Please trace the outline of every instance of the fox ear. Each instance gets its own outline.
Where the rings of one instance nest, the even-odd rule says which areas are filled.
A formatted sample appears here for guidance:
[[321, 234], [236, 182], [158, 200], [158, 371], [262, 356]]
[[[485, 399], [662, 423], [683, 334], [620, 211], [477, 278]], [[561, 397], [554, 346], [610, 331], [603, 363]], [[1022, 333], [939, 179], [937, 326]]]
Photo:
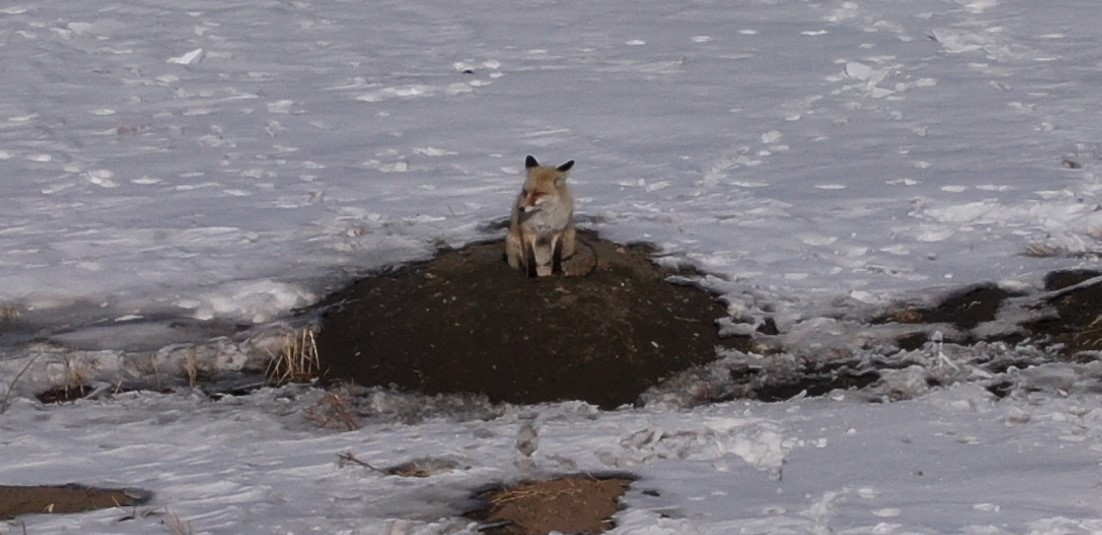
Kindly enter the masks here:
[[528, 155], [525, 161], [525, 165], [526, 169], [531, 169], [540, 165], [538, 162], [532, 155]]
[[573, 166], [575, 162], [573, 161], [575, 160], [571, 160], [567, 162], [558, 167], [557, 170], [561, 172], [566, 172], [570, 170]]

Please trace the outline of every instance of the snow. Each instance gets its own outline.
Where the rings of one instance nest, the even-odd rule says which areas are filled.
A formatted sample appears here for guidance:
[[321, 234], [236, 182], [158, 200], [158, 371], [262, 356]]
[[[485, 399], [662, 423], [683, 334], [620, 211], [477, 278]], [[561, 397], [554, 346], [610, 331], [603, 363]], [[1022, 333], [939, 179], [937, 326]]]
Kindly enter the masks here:
[[[293, 387], [213, 402], [201, 396], [124, 394], [106, 402], [80, 401], [73, 407], [41, 407], [21, 399], [4, 415], [4, 481], [13, 484], [76, 480], [145, 487], [158, 493], [155, 514], [120, 523], [125, 511], [107, 510], [70, 517], [25, 517], [29, 532], [134, 533], [168, 532], [161, 524], [170, 514], [186, 520], [195, 533], [312, 533], [476, 533], [474, 525], [455, 516], [469, 504], [468, 494], [486, 482], [519, 477], [513, 463], [526, 425], [539, 436], [532, 460], [534, 474], [568, 470], [629, 470], [641, 476], [627, 496], [628, 509], [618, 515], [620, 533], [1092, 533], [1102, 527], [1096, 491], [1101, 412], [1096, 395], [1042, 396], [997, 402], [981, 388], [963, 383], [914, 400], [877, 405], [841, 395], [771, 404], [740, 402], [697, 408], [688, 418], [681, 410], [623, 410], [599, 414], [581, 403], [512, 408], [488, 418], [435, 417], [413, 423], [379, 422], [349, 433], [318, 432], [302, 414], [320, 392]], [[440, 474], [423, 479], [381, 475], [337, 459], [343, 451], [379, 467], [426, 457], [450, 460]]]
[[[454, 516], [464, 492], [492, 479], [516, 477], [512, 440], [522, 414], [538, 413], [537, 466], [545, 470], [625, 468], [641, 475], [619, 520], [621, 533], [1085, 533], [1102, 531], [1102, 506], [1097, 499], [1098, 369], [1051, 362], [1013, 373], [1018, 393], [997, 402], [967, 378], [981, 370], [965, 361], [950, 387], [930, 388], [923, 378], [968, 350], [939, 345], [926, 363], [890, 373], [881, 405], [845, 396], [768, 405], [738, 402], [688, 409], [660, 403], [601, 414], [575, 404], [517, 408], [471, 420], [442, 409], [411, 423], [391, 411], [356, 432], [314, 430], [303, 415], [321, 393], [288, 389], [211, 402], [202, 396], [133, 394], [44, 408], [27, 396], [75, 371], [104, 384], [131, 377], [180, 372], [189, 353], [206, 370], [235, 371], [294, 324], [291, 313], [371, 268], [427, 257], [438, 243], [458, 245], [491, 237], [520, 185], [523, 157], [578, 162], [572, 177], [580, 221], [616, 241], [653, 241], [663, 262], [692, 264], [714, 274], [703, 283], [725, 295], [732, 316], [751, 325], [772, 316], [793, 345], [814, 353], [864, 336], [853, 320], [874, 307], [982, 281], [1033, 289], [1050, 269], [1096, 265], [1102, 221], [1099, 159], [1097, 9], [1088, 1], [1042, 5], [1024, 0], [747, 2], [350, 2], [338, 0], [246, 2], [45, 2], [0, 7], [0, 46], [6, 61], [0, 103], [0, 391], [12, 404], [0, 417], [0, 481], [15, 484], [77, 481], [156, 490], [156, 505], [190, 523], [195, 533], [280, 532], [436, 533], [469, 529]], [[119, 510], [73, 516], [24, 518], [28, 532], [139, 533], [164, 530], [165, 513], [118, 524]], [[441, 455], [461, 458], [464, 468], [423, 481], [373, 476], [335, 463], [344, 449], [383, 464]]]

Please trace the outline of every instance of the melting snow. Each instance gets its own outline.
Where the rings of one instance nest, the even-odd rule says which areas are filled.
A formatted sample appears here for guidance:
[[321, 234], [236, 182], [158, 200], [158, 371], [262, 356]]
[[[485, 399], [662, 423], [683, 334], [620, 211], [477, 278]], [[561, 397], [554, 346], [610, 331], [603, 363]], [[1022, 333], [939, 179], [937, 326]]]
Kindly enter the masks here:
[[[1099, 10], [1082, 3], [1046, 4], [1009, 0], [789, 3], [555, 3], [144, 2], [93, 2], [45, 2], [0, 8], [5, 68], [0, 114], [0, 326], [17, 325], [0, 337], [0, 394], [10, 406], [0, 417], [0, 479], [9, 484], [78, 482], [150, 488], [162, 514], [117, 523], [120, 510], [8, 522], [4, 531], [106, 533], [156, 533], [169, 512], [190, 523], [194, 533], [473, 533], [455, 514], [469, 490], [492, 479], [516, 477], [511, 447], [520, 413], [537, 412], [541, 439], [534, 460], [544, 471], [628, 467], [641, 475], [619, 519], [621, 533], [1086, 533], [1102, 531], [1102, 505], [1096, 497], [1100, 411], [1096, 366], [1051, 364], [1013, 372], [1033, 392], [997, 402], [969, 382], [931, 390], [919, 368], [888, 373], [884, 396], [911, 400], [874, 406], [845, 396], [774, 404], [730, 403], [690, 410], [652, 406], [599, 414], [576, 404], [507, 409], [483, 420], [440, 412], [406, 424], [392, 414], [351, 433], [319, 432], [304, 415], [322, 393], [290, 388], [212, 402], [203, 396], [132, 394], [47, 408], [28, 400], [29, 391], [64, 380], [74, 367], [98, 381], [181, 371], [189, 353], [211, 371], [244, 368], [247, 353], [285, 332], [290, 313], [365, 270], [426, 257], [437, 243], [458, 245], [499, 235], [486, 224], [506, 217], [525, 153], [552, 160], [575, 159], [579, 216], [613, 240], [655, 242], [667, 261], [686, 261], [719, 275], [705, 280], [743, 321], [775, 317], [794, 342], [813, 349], [853, 343], [859, 329], [838, 316], [949, 286], [989, 280], [1028, 288], [1050, 269], [1096, 264], [1100, 235], [1097, 92]], [[421, 481], [367, 474], [335, 462], [343, 449], [385, 465], [445, 454], [461, 459], [462, 469]], [[934, 365], [956, 374], [973, 373], [939, 348]], [[240, 323], [255, 325], [245, 341], [228, 339]]]

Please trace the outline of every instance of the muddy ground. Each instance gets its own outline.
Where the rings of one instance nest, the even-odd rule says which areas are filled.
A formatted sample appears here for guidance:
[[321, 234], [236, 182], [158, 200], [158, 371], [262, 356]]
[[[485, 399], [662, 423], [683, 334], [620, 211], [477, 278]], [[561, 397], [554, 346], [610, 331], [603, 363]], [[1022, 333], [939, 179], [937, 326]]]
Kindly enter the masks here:
[[[565, 265], [567, 274], [533, 280], [505, 265], [500, 242], [481, 243], [457, 250], [443, 250], [432, 260], [371, 275], [328, 297], [317, 341], [326, 378], [429, 394], [463, 393], [486, 396], [491, 402], [533, 403], [580, 399], [607, 408], [639, 402], [641, 393], [682, 372], [717, 360], [717, 347], [762, 353], [783, 352], [783, 336], [767, 317], [752, 336], [719, 337], [716, 321], [727, 316], [723, 302], [691, 282], [699, 273], [660, 268], [650, 260], [653, 250], [645, 245], [619, 245], [583, 231], [584, 267]], [[883, 328], [895, 333], [873, 362], [853, 348], [854, 358], [797, 359], [786, 373], [764, 373], [765, 366], [739, 365], [726, 370], [729, 376], [715, 391], [702, 393], [696, 402], [715, 402], [738, 398], [778, 401], [798, 395], [821, 395], [835, 389], [861, 388], [878, 383], [883, 369], [905, 367], [913, 363], [901, 354], [928, 345], [935, 334], [946, 343], [1028, 343], [1042, 348], [1055, 359], [1093, 359], [1102, 345], [1102, 286], [1095, 271], [1065, 271], [1048, 274], [1044, 294], [1019, 295], [987, 282], [961, 288], [933, 304], [900, 303], [867, 320], [870, 329]], [[1013, 306], [1027, 313], [1013, 315], [1033, 318], [1008, 330], [985, 328]], [[991, 363], [993, 371], [1010, 366], [1030, 363]]]
[[428, 394], [479, 393], [496, 402], [528, 403], [580, 399], [607, 409], [634, 402], [642, 391], [674, 372], [714, 360], [719, 338], [714, 322], [725, 315], [725, 308], [715, 297], [692, 286], [665, 282], [673, 272], [655, 267], [648, 258], [652, 250], [644, 245], [624, 246], [601, 240], [591, 233], [579, 233], [584, 254], [595, 257], [574, 275], [531, 278], [505, 264], [501, 242], [478, 244], [462, 249], [442, 251], [433, 261], [406, 266], [363, 279], [330, 297], [316, 344], [330, 380], [349, 379], [364, 385], [392, 386]]
[[613, 527], [612, 517], [621, 507], [620, 501], [635, 477], [625, 474], [572, 474], [545, 480], [523, 481], [506, 486], [491, 486], [476, 492], [475, 498], [485, 502], [484, 506], [465, 515], [482, 523], [481, 532], [493, 535], [542, 535], [553, 532], [568, 533], [601, 533]]
[[54, 514], [73, 513], [105, 508], [135, 506], [146, 502], [152, 497], [150, 493], [134, 489], [110, 489], [96, 488], [73, 484], [68, 485], [18, 486], [0, 485], [0, 520], [7, 520], [23, 514]]

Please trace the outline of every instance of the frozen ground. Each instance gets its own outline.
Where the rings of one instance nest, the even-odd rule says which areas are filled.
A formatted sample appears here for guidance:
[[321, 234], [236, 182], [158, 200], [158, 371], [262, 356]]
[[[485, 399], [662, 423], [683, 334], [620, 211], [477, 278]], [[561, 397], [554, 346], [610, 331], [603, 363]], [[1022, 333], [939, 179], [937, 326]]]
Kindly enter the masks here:
[[[358, 272], [430, 254], [436, 243], [459, 244], [496, 235], [486, 224], [505, 217], [527, 152], [549, 162], [577, 159], [574, 181], [582, 222], [619, 241], [649, 240], [672, 262], [689, 262], [718, 275], [706, 283], [725, 293], [735, 318], [775, 317], [782, 330], [813, 344], [842, 314], [986, 279], [1027, 288], [1052, 268], [1095, 264], [1102, 228], [1098, 94], [1102, 57], [1096, 38], [1102, 14], [1089, 0], [1044, 4], [1022, 0], [795, 2], [351, 2], [335, 0], [246, 2], [13, 2], [0, 6], [0, 51], [6, 59], [0, 89], [0, 328], [0, 377], [11, 378], [34, 358], [0, 421], [0, 479], [5, 483], [114, 483], [158, 490], [157, 504], [190, 522], [195, 533], [447, 532], [454, 496], [489, 479], [513, 476], [512, 440], [518, 416], [532, 412], [540, 423], [542, 469], [623, 467], [642, 474], [620, 528], [630, 533], [941, 533], [1086, 533], [1102, 530], [1098, 469], [1099, 401], [1090, 393], [1100, 374], [1090, 366], [1044, 366], [1031, 377], [1033, 391], [995, 402], [967, 383], [929, 393], [900, 376], [914, 400], [878, 405], [843, 399], [724, 405], [686, 411], [659, 406], [599, 414], [573, 405], [510, 409], [485, 421], [442, 413], [412, 424], [385, 417], [357, 432], [336, 434], [310, 429], [301, 414], [320, 392], [269, 392], [244, 399], [136, 395], [63, 407], [37, 407], [25, 394], [64, 378], [66, 363], [101, 381], [141, 372], [136, 361], [177, 371], [187, 350], [170, 343], [199, 342], [255, 323], [260, 333]], [[456, 456], [466, 468], [423, 481], [374, 477], [334, 464], [343, 449], [385, 464], [425, 455]], [[29, 533], [146, 533], [165, 516], [117, 524], [118, 510], [69, 517], [25, 519]], [[206, 365], [223, 371], [244, 367], [249, 349], [220, 338], [200, 346]]]
[[[963, 383], [913, 400], [877, 405], [843, 396], [769, 404], [750, 402], [715, 405], [686, 412], [658, 407], [602, 413], [574, 404], [453, 413], [408, 423], [386, 421], [404, 400], [375, 396], [380, 421], [353, 432], [320, 431], [302, 411], [316, 402], [321, 392], [286, 389], [212, 402], [203, 397], [124, 395], [107, 402], [79, 401], [76, 406], [43, 408], [21, 399], [0, 420], [4, 461], [0, 477], [10, 485], [74, 480], [155, 490], [155, 505], [131, 510], [116, 509], [65, 517], [23, 517], [29, 533], [135, 534], [168, 533], [178, 517], [195, 533], [476, 533], [472, 524], [455, 516], [470, 505], [466, 495], [483, 484], [517, 477], [515, 437], [526, 421], [539, 432], [534, 474], [581, 470], [627, 470], [639, 475], [618, 518], [620, 534], [742, 533], [856, 533], [1083, 534], [1102, 531], [1102, 501], [1098, 494], [1102, 407], [1096, 394], [1022, 396], [996, 402], [981, 388]], [[429, 456], [455, 468], [424, 479], [383, 476], [337, 459], [343, 451], [381, 468]], [[18, 522], [8, 522], [6, 531], [19, 531]]]
[[[317, 298], [327, 281], [393, 262], [427, 255], [435, 242], [460, 243], [488, 235], [483, 226], [506, 215], [526, 152], [549, 161], [577, 159], [576, 188], [580, 213], [614, 239], [654, 241], [668, 254], [728, 276], [731, 299], [752, 312], [764, 302], [798, 314], [807, 303], [842, 296], [879, 302], [882, 293], [988, 280], [1025, 279], [1063, 261], [1022, 257], [1031, 245], [1057, 254], [1094, 252], [1102, 216], [1097, 210], [1099, 126], [1094, 113], [1099, 60], [1087, 2], [1035, 9], [1027, 2], [746, 3], [738, 5], [682, 2], [522, 5], [323, 2], [111, 3], [76, 10], [64, 2], [13, 3], [0, 13], [9, 64], [0, 111], [0, 172], [5, 177], [0, 302], [32, 319], [51, 310], [55, 319], [174, 315], [264, 322]], [[1060, 162], [1067, 155], [1084, 167], [1072, 171]]]

